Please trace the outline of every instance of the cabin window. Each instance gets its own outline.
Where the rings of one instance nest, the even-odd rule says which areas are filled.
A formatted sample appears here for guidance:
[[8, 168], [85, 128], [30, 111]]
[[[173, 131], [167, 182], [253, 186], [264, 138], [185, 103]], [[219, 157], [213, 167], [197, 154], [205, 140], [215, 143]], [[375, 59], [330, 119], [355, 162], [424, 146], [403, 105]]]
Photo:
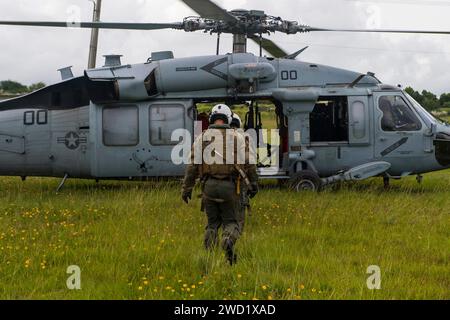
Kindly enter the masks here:
[[416, 131], [421, 129], [422, 125], [420, 121], [417, 117], [412, 110], [401, 96], [383, 96], [379, 98], [378, 105], [383, 114], [381, 121], [381, 127], [383, 131], [393, 132], [394, 131]]
[[365, 137], [366, 135], [366, 115], [365, 104], [361, 101], [356, 101], [352, 103], [351, 108], [352, 125], [351, 125], [353, 133], [353, 137], [356, 139], [361, 139]]
[[185, 129], [185, 108], [181, 105], [175, 105], [155, 104], [150, 107], [149, 119], [150, 137], [150, 143], [153, 145], [175, 145], [179, 143], [178, 141], [171, 141], [172, 131], [179, 129]]
[[105, 146], [136, 146], [139, 142], [139, 135], [138, 112], [137, 106], [123, 106], [119, 107], [108, 107], [103, 109], [103, 141]]
[[35, 112], [33, 111], [27, 111], [25, 112], [24, 113], [24, 125], [33, 125], [35, 122]]
[[41, 110], [37, 112], [37, 123], [40, 125], [44, 125], [48, 123], [48, 114], [47, 110]]
[[310, 140], [313, 143], [328, 142], [348, 142], [349, 138], [348, 133], [348, 104], [347, 97], [341, 97], [320, 97], [310, 115]]

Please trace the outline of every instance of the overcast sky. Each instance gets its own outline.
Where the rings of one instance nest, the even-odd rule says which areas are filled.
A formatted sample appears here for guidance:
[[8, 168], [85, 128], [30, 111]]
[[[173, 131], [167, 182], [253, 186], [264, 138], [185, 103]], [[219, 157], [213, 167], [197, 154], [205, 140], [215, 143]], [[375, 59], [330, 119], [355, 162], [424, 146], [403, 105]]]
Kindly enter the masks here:
[[[408, 85], [420, 90], [427, 89], [437, 93], [450, 92], [450, 35], [394, 35], [327, 33], [317, 33], [294, 35], [274, 34], [271, 38], [287, 51], [293, 52], [309, 44], [309, 49], [300, 56], [301, 60], [334, 66], [362, 72], [373, 71], [384, 83]], [[264, 10], [269, 14], [316, 27], [450, 30], [450, 0], [359, 0], [213, 0], [228, 10], [239, 8]], [[72, 64], [75, 75], [80, 75], [87, 66], [90, 30], [0, 26], [0, 80], [11, 79], [28, 84], [43, 81], [49, 84], [59, 81], [59, 75], [55, 70]], [[123, 63], [138, 63], [146, 61], [153, 51], [173, 50], [176, 57], [215, 54], [215, 37], [201, 32], [189, 33], [174, 30], [150, 31], [131, 31], [101, 30], [100, 35], [98, 65], [103, 65], [103, 54], [124, 54]], [[0, 0], [0, 20], [69, 21], [78, 16], [84, 21], [92, 20], [92, 3], [87, 0]], [[103, 0], [102, 21], [139, 22], [168, 22], [181, 21], [183, 17], [195, 14], [179, 0]], [[231, 51], [231, 35], [223, 35], [222, 54]], [[258, 48], [250, 43], [249, 51], [258, 53]]]

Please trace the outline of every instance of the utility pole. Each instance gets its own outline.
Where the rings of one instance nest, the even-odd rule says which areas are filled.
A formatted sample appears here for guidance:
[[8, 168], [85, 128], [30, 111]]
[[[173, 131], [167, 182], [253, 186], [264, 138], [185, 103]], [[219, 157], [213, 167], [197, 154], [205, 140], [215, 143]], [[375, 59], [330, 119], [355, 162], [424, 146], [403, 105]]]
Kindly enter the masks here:
[[[88, 69], [92, 69], [96, 67], [96, 63], [97, 51], [98, 43], [99, 29], [94, 27], [91, 31], [91, 38], [89, 54]], [[101, 10], [101, 6], [102, 0], [89, 0], [92, 1], [94, 5], [93, 16], [93, 22], [99, 22], [100, 20]]]

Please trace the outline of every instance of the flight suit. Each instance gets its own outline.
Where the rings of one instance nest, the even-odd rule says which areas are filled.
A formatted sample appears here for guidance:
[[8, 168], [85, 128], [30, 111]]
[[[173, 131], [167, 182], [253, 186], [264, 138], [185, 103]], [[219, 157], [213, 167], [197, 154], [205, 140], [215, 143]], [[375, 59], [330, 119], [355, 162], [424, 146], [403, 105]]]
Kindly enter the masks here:
[[[226, 250], [227, 243], [234, 246], [241, 233], [238, 221], [241, 203], [237, 189], [240, 178], [239, 167], [245, 174], [257, 191], [257, 179], [256, 166], [248, 163], [249, 159], [245, 149], [245, 141], [242, 135], [230, 129], [229, 125], [210, 125], [208, 129], [195, 140], [191, 154], [191, 163], [187, 166], [183, 186], [183, 194], [190, 194], [198, 177], [202, 183], [202, 206], [207, 216], [207, 223], [204, 240], [204, 244], [207, 249], [214, 247], [218, 242], [218, 230], [222, 225], [222, 247]], [[222, 140], [222, 145], [218, 144], [218, 152], [212, 151], [211, 145], [215, 139]], [[212, 163], [208, 157], [209, 152], [214, 153], [216, 161]], [[202, 158], [200, 164], [197, 157], [201, 152]], [[232, 145], [235, 150], [228, 150]], [[235, 141], [231, 145], [229, 141]]]

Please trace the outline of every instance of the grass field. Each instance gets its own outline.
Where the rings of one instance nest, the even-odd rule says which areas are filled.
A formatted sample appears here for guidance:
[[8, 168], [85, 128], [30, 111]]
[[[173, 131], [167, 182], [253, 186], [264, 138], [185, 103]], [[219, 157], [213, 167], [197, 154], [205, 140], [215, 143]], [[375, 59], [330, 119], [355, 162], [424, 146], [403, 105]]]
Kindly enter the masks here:
[[[391, 190], [385, 192], [379, 179], [325, 191], [319, 194], [307, 193], [299, 194], [267, 184], [254, 200], [253, 215], [249, 218], [244, 235], [238, 244], [239, 262], [235, 267], [228, 266], [221, 251], [206, 253], [202, 247], [205, 216], [200, 212], [197, 198], [187, 206], [179, 199], [180, 182], [101, 182], [69, 180], [61, 193], [55, 193], [59, 180], [34, 178], [22, 183], [19, 178], [2, 178], [0, 184], [2, 202], [0, 212], [0, 298], [5, 299], [361, 299], [450, 299], [450, 171], [427, 175], [420, 186], [411, 178], [393, 183]], [[379, 265], [382, 273], [380, 290], [369, 290], [366, 285], [368, 265]], [[66, 268], [75, 264], [81, 268], [81, 290], [68, 290]]]

